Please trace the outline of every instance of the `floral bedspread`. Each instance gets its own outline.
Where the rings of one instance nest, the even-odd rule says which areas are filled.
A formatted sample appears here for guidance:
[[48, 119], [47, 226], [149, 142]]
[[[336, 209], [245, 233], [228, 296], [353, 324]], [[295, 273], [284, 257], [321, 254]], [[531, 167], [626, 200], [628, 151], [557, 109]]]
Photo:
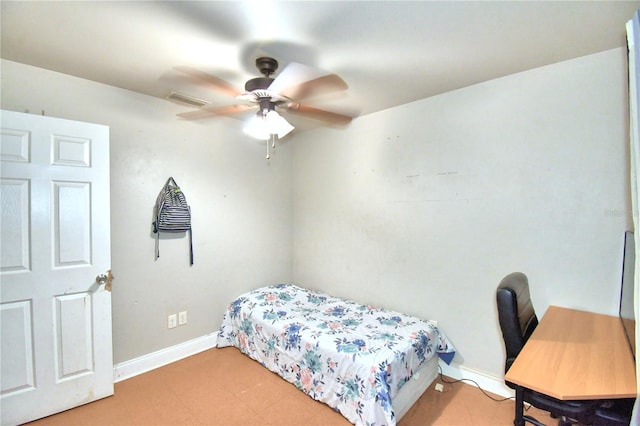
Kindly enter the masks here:
[[377, 426], [397, 424], [391, 401], [399, 390], [422, 364], [436, 354], [449, 363], [455, 354], [455, 348], [434, 324], [417, 318], [371, 306], [366, 306], [288, 284], [281, 284], [253, 290], [240, 296], [231, 303], [224, 317], [217, 340], [217, 347], [235, 346], [247, 355], [295, 385], [310, 396], [331, 406], [354, 424]]

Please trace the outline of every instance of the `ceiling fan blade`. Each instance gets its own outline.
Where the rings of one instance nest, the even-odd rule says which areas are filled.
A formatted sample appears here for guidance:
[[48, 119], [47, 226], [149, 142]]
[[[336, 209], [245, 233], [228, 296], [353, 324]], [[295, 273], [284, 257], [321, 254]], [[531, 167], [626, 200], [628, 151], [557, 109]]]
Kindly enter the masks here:
[[325, 93], [340, 90], [345, 90], [348, 86], [338, 75], [329, 73], [325, 71], [294, 62], [291, 62], [281, 71], [269, 87], [269, 90], [296, 100], [312, 96], [321, 92]]
[[290, 112], [302, 115], [332, 124], [345, 125], [352, 121], [352, 117], [345, 115], [312, 107], [293, 102], [284, 104], [280, 106], [287, 109]]
[[239, 96], [243, 92], [238, 90], [238, 89], [229, 83], [219, 78], [194, 68], [186, 66], [177, 66], [175, 69], [193, 78], [197, 83], [213, 89], [226, 95], [233, 97]]
[[347, 84], [337, 74], [329, 74], [306, 82], [291, 86], [278, 93], [291, 99], [297, 100], [301, 100], [313, 97], [318, 95], [322, 95], [344, 90], [348, 88]]
[[231, 115], [243, 112], [255, 108], [254, 106], [239, 104], [241, 105], [233, 105], [220, 107], [206, 106], [197, 110], [177, 114], [177, 116], [186, 119], [192, 120], [206, 118], [214, 116], [224, 116]]

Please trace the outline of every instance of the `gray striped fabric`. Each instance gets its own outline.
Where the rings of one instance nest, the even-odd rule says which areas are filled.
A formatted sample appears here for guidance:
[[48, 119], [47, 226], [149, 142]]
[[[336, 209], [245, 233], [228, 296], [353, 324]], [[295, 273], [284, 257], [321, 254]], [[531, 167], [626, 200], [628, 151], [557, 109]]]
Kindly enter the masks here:
[[155, 212], [154, 233], [158, 234], [156, 240], [156, 260], [159, 256], [159, 232], [189, 232], [190, 241], [191, 265], [193, 265], [193, 257], [191, 219], [191, 212], [185, 196], [173, 178], [171, 176], [167, 181], [163, 189], [158, 196], [156, 201]]

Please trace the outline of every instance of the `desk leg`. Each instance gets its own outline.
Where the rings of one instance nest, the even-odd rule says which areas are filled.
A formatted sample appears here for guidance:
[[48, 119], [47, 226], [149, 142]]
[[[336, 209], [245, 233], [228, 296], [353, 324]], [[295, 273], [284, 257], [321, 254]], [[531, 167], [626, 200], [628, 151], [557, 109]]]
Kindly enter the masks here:
[[524, 426], [525, 423], [523, 415], [523, 390], [521, 387], [517, 386], [515, 390], [515, 394], [516, 398], [515, 403], [515, 413], [514, 426]]

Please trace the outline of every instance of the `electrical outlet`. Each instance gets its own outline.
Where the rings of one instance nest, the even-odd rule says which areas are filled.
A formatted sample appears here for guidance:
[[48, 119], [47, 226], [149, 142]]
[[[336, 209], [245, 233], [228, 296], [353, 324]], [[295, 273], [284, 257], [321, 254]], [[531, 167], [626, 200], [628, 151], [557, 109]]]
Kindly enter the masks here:
[[182, 311], [178, 313], [178, 325], [183, 325], [187, 324], [187, 311]]
[[176, 314], [172, 314], [168, 316], [167, 324], [169, 329], [174, 328], [177, 326], [177, 316]]

